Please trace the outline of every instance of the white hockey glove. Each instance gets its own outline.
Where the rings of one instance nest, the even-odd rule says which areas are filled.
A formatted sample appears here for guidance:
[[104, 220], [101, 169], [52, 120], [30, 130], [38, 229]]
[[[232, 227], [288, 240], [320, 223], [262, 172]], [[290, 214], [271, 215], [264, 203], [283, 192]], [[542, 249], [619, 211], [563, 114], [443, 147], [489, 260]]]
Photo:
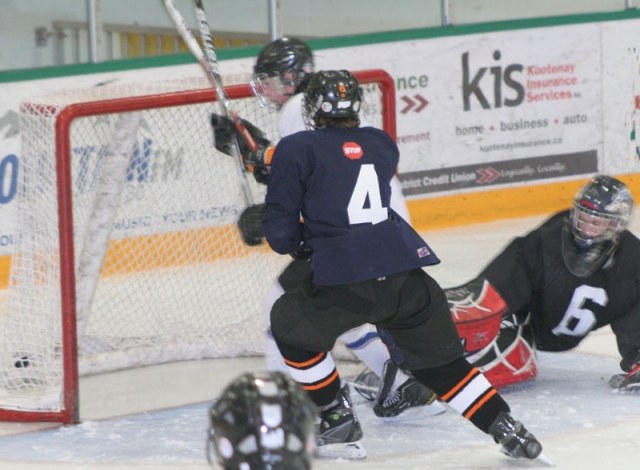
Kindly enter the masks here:
[[640, 390], [640, 353], [638, 353], [630, 370], [627, 374], [619, 374], [612, 376], [609, 381], [609, 385], [614, 388], [621, 390]]

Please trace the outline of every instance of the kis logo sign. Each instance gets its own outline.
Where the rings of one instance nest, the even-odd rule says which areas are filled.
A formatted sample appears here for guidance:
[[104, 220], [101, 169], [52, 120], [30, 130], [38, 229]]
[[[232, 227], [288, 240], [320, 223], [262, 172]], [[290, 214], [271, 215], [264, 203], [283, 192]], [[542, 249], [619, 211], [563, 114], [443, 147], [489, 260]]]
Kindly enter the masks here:
[[[488, 98], [493, 98], [493, 108], [499, 108], [503, 106], [512, 107], [519, 106], [525, 99], [525, 87], [516, 79], [518, 74], [525, 68], [520, 64], [512, 64], [505, 67], [501, 65], [480, 68], [474, 71], [470, 70], [469, 61], [469, 53], [465, 51], [462, 55], [462, 68], [463, 72], [462, 91], [464, 110], [468, 112], [471, 108], [471, 97], [475, 97], [483, 109], [492, 109]], [[498, 62], [501, 57], [500, 51], [496, 50], [493, 54], [493, 59]]]

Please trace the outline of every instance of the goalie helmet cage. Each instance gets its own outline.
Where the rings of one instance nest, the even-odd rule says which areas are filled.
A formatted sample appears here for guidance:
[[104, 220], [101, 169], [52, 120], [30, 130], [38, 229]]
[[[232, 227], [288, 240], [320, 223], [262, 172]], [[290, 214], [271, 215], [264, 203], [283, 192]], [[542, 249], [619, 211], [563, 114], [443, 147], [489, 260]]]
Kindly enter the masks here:
[[[79, 376], [175, 361], [264, 354], [263, 295], [289, 259], [272, 252], [265, 243], [257, 248], [244, 245], [235, 224], [246, 204], [234, 159], [216, 151], [209, 122], [211, 112], [218, 112], [214, 91], [205, 79], [186, 79], [135, 84], [111, 85], [32, 98], [21, 104], [22, 155], [16, 204], [18, 240], [14, 248], [5, 317], [0, 318], [0, 420], [79, 423]], [[354, 72], [364, 91], [362, 112], [373, 125], [384, 129], [396, 139], [394, 80], [383, 70]], [[278, 141], [278, 113], [259, 106], [247, 83], [226, 87], [234, 111], [264, 131], [272, 142]], [[254, 201], [264, 197], [265, 188], [248, 177]], [[113, 169], [118, 152], [126, 157], [124, 167]]]

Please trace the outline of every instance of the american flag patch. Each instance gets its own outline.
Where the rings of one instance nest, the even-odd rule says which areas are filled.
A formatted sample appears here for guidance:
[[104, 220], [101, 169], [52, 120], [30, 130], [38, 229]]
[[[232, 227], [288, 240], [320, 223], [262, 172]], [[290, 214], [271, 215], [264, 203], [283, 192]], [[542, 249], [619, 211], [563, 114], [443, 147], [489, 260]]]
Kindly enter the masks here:
[[429, 249], [426, 247], [422, 247], [418, 249], [417, 250], [418, 256], [421, 258], [428, 256], [430, 253]]

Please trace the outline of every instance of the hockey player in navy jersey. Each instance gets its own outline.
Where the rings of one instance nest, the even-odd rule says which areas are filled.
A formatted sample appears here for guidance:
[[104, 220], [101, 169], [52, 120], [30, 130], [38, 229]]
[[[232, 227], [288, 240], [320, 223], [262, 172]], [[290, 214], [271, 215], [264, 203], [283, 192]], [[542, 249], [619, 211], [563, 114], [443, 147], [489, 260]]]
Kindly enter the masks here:
[[434, 391], [453, 408], [501, 445], [504, 452], [513, 457], [533, 459], [540, 456], [543, 448], [533, 435], [511, 416], [509, 406], [482, 374], [463, 357], [463, 350], [442, 289], [422, 268], [440, 262], [427, 243], [390, 207], [391, 181], [398, 163], [398, 148], [388, 134], [372, 127], [359, 127], [360, 88], [354, 76], [348, 71], [323, 71], [314, 75], [304, 93], [305, 116], [316, 130], [304, 131], [285, 137], [278, 143], [273, 158], [266, 199], [267, 207], [263, 225], [267, 240], [274, 251], [300, 258], [311, 258], [312, 272], [301, 285], [283, 294], [274, 305], [271, 316], [272, 333], [292, 376], [309, 394], [320, 410], [318, 446], [330, 456], [332, 446], [353, 443], [353, 453], [345, 457], [358, 457], [362, 431], [354, 410], [342, 392], [340, 378], [329, 352], [341, 333], [367, 323], [374, 324], [388, 347], [394, 363], [411, 372], [418, 381]]
[[[266, 45], [259, 54], [254, 67], [253, 90], [262, 104], [278, 110], [278, 127], [281, 138], [306, 129], [302, 109], [303, 92], [313, 74], [314, 64], [312, 52], [305, 42], [295, 38], [280, 38]], [[372, 325], [364, 325], [341, 334], [340, 341], [373, 371], [364, 375], [371, 384], [360, 384], [357, 390], [362, 391], [364, 386], [369, 387], [362, 395], [374, 402], [373, 409], [376, 416], [388, 418], [396, 416], [412, 408], [427, 416], [444, 412], [445, 408], [437, 401], [434, 393], [426, 389], [414, 379], [401, 370], [391, 366], [388, 352]], [[293, 260], [272, 285], [264, 300], [265, 317], [269, 320], [272, 305], [283, 292], [296, 286], [311, 272], [310, 263], [306, 260]], [[245, 122], [248, 128], [261, 148], [255, 151], [242, 149], [245, 164], [251, 167], [257, 182], [267, 183], [272, 156], [275, 145], [271, 146], [259, 129]], [[249, 208], [240, 216], [239, 227], [247, 244], [260, 244], [264, 238], [261, 224], [265, 206], [261, 204]], [[214, 113], [212, 120], [217, 149], [230, 155], [228, 147], [235, 136], [235, 128], [229, 120]], [[269, 329], [267, 333], [267, 365], [270, 370], [288, 371]], [[411, 221], [398, 177], [393, 177], [392, 183], [391, 207], [406, 220]], [[371, 125], [361, 116], [361, 126], [366, 127]], [[389, 385], [382, 391], [382, 384], [386, 381]]]
[[[627, 230], [631, 217], [634, 203], [626, 184], [608, 175], [596, 175], [576, 193], [571, 209], [554, 215], [533, 231], [510, 242], [482, 271], [479, 278], [472, 282], [477, 286], [484, 285], [502, 298], [492, 300], [489, 316], [477, 315], [474, 321], [467, 322], [466, 351], [469, 360], [483, 370], [493, 384], [499, 386], [520, 382], [535, 377], [537, 370], [534, 351], [566, 351], [574, 348], [591, 332], [609, 324], [616, 337], [618, 349], [622, 358], [620, 365], [625, 373], [614, 375], [609, 382], [611, 386], [622, 389], [640, 389], [640, 251], [640, 240]], [[476, 346], [470, 343], [477, 332], [483, 332], [484, 344]], [[465, 297], [460, 291], [479, 291], [468, 287], [459, 287], [458, 298]], [[497, 317], [493, 314], [500, 309], [503, 313]], [[456, 289], [446, 290], [454, 294]]]

